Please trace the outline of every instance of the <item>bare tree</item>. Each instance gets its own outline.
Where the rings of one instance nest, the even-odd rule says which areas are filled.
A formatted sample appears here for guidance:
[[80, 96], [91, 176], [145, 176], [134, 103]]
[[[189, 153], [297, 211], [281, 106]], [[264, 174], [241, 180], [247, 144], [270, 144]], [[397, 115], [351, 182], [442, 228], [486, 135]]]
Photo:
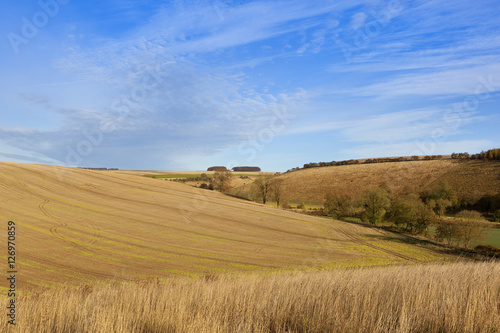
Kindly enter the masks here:
[[231, 185], [232, 177], [232, 172], [228, 170], [224, 171], [216, 171], [213, 175], [212, 180], [211, 178], [211, 183], [214, 189], [221, 192], [227, 192], [231, 191], [232, 187]]
[[450, 246], [454, 240], [458, 243], [459, 241], [458, 236], [459, 238], [460, 231], [457, 223], [453, 223], [450, 219], [440, 219], [436, 227], [436, 233], [435, 238], [439, 241], [443, 242], [444, 240]]
[[472, 241], [477, 240], [481, 240], [486, 237], [485, 226], [487, 226], [487, 222], [479, 212], [467, 210], [463, 210], [456, 215], [457, 219], [459, 220], [457, 224], [459, 229], [458, 235], [460, 238], [465, 248], [470, 248]]
[[335, 218], [349, 217], [361, 213], [363, 209], [357, 199], [350, 193], [344, 192], [340, 193], [336, 192], [332, 192], [327, 195], [325, 199], [324, 205], [324, 209], [327, 214]]
[[277, 178], [275, 177], [270, 180], [271, 186], [270, 191], [271, 189], [271, 197], [276, 203], [278, 208], [280, 205], [280, 201], [282, 198], [284, 194], [284, 180], [281, 178]]
[[272, 194], [272, 190], [273, 188], [271, 180], [273, 179], [273, 175], [259, 175], [255, 180], [253, 184], [253, 187], [256, 194], [258, 198], [262, 200], [263, 204], [266, 204], [268, 197]]

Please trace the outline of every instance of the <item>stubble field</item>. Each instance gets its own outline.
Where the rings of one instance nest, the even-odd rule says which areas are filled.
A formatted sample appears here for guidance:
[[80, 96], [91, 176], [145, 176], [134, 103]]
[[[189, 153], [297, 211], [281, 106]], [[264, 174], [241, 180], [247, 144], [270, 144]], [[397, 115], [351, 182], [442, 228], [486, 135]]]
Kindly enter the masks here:
[[[426, 246], [409, 244], [397, 235], [385, 234], [370, 228], [333, 220], [302, 215], [235, 199], [216, 192], [198, 189], [182, 184], [120, 173], [93, 171], [26, 164], [0, 163], [0, 190], [1, 200], [0, 221], [15, 221], [17, 228], [18, 268], [22, 277], [19, 282], [21, 290], [37, 286], [54, 287], [67, 283], [75, 285], [92, 281], [127, 281], [159, 277], [166, 279], [184, 276], [198, 276], [232, 272], [283, 271], [396, 264], [442, 260], [447, 255]], [[2, 256], [3, 263], [7, 260], [5, 252]], [[6, 242], [6, 233], [0, 237]]]

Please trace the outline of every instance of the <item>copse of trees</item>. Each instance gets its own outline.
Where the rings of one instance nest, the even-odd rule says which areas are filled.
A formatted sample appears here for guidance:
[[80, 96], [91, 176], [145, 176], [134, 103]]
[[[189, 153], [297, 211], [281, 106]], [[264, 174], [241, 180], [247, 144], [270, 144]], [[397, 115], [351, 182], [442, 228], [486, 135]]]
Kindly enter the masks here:
[[491, 161], [496, 160], [500, 160], [500, 148], [495, 148], [497, 149], [492, 149], [485, 151], [481, 151], [481, 153], [474, 154], [470, 154], [466, 152], [464, 153], [454, 153], [451, 155], [452, 159], [469, 160], [489, 160]]
[[447, 245], [452, 245], [452, 242], [456, 240], [459, 233], [459, 231], [458, 224], [449, 219], [441, 219], [437, 225], [436, 228], [436, 232], [435, 239], [441, 242], [446, 242]]
[[271, 175], [261, 175], [257, 177], [253, 183], [253, 188], [257, 197], [261, 199], [263, 204], [266, 204], [267, 200], [271, 193], [272, 189], [271, 180], [273, 176]]
[[[483, 151], [484, 157], [482, 158], [485, 158], [489, 160], [500, 160], [500, 149], [491, 149], [484, 153]], [[480, 154], [481, 156], [481, 153]]]
[[448, 209], [457, 203], [457, 197], [450, 186], [447, 182], [440, 182], [433, 190], [422, 192], [420, 196], [421, 200], [437, 214], [440, 216], [444, 215]]
[[436, 216], [432, 209], [423, 203], [417, 195], [411, 195], [404, 198], [397, 198], [392, 204], [387, 214], [387, 220], [392, 222], [397, 226], [404, 229], [407, 232], [413, 235], [423, 233], [427, 230], [429, 226], [435, 222]]
[[362, 216], [362, 220], [368, 222], [372, 224], [376, 224], [382, 221], [385, 214], [387, 210], [390, 206], [390, 198], [388, 193], [385, 189], [381, 188], [368, 188], [363, 191], [361, 199], [363, 204], [364, 210]]
[[234, 167], [233, 166], [232, 171], [237, 172], [260, 172], [261, 170], [261, 168], [260, 167], [248, 166], [237, 166], [239, 167]]
[[462, 241], [464, 247], [470, 248], [471, 242], [475, 239], [479, 240], [483, 239], [486, 235], [483, 231], [484, 226], [487, 222], [479, 212], [475, 211], [464, 210], [458, 213], [456, 217], [459, 221], [458, 223], [460, 232], [459, 234]]
[[275, 201], [279, 207], [281, 199], [283, 195], [284, 191], [283, 179], [277, 178], [273, 175], [259, 175], [252, 184], [253, 191], [256, 198], [262, 201], [264, 205], [270, 199]]
[[464, 153], [452, 153], [451, 158], [453, 159], [457, 159], [466, 160], [470, 159], [470, 154], [466, 152]]
[[[372, 224], [378, 224], [384, 221], [392, 223], [398, 230], [414, 235], [426, 234], [431, 226], [435, 226], [435, 239], [450, 245], [461, 246], [470, 250], [474, 241], [483, 239], [491, 225], [478, 211], [462, 210], [453, 217], [445, 217], [445, 213], [452, 208], [456, 211], [458, 203], [457, 197], [449, 184], [445, 182], [441, 182], [432, 189], [419, 194], [413, 193], [406, 194], [405, 196], [393, 197], [385, 187], [374, 187], [366, 188], [357, 198], [350, 193], [331, 193], [326, 196], [324, 204], [324, 214], [335, 218], [356, 217]], [[500, 209], [492, 213], [493, 219], [500, 219]]]
[[359, 215], [363, 212], [363, 208], [361, 202], [354, 197], [351, 193], [344, 192], [342, 193], [331, 193], [327, 195], [325, 200], [324, 207], [324, 212], [325, 214], [334, 218], [353, 217]]
[[278, 207], [280, 206], [281, 200], [284, 195], [285, 189], [284, 180], [280, 178], [273, 177], [271, 180], [271, 199], [275, 201]]
[[493, 218], [496, 211], [500, 209], [500, 192], [497, 193], [493, 192], [486, 192], [473, 191], [465, 193], [461, 196], [459, 201], [457, 205], [457, 209], [466, 210], [476, 210], [487, 214], [491, 214]]
[[377, 224], [383, 221], [388, 211], [390, 211], [391, 205], [391, 198], [389, 193], [384, 187], [371, 187], [365, 189], [359, 197], [356, 197], [350, 193], [331, 193], [326, 196], [324, 204], [324, 213], [329, 216], [336, 218], [351, 217], [356, 217], [360, 218], [364, 221], [373, 224]]
[[500, 209], [496, 210], [493, 214], [493, 218], [494, 222], [500, 222]]
[[[323, 162], [318, 163], [314, 162], [304, 164], [302, 168], [298, 167], [290, 169], [286, 172], [298, 171], [297, 170], [320, 167], [349, 165], [356, 164], [387, 163], [397, 162], [414, 161], [422, 160], [426, 161], [443, 159], [443, 155], [427, 155], [422, 157], [414, 155], [410, 157], [384, 158], [372, 158], [362, 161], [354, 159], [341, 161]], [[491, 149], [477, 154], [461, 153], [453, 153], [451, 156], [452, 159], [469, 160], [500, 160], [500, 149]]]
[[223, 171], [227, 171], [227, 168], [224, 166], [212, 166], [207, 169], [207, 171], [217, 171], [221, 172]]
[[226, 171], [215, 171], [211, 179], [210, 187], [220, 192], [227, 192], [231, 191], [232, 187], [231, 185], [232, 177], [232, 172], [228, 170], [224, 170]]
[[476, 211], [464, 210], [456, 214], [456, 218], [452, 219], [440, 219], [436, 227], [436, 239], [439, 241], [443, 241], [450, 245], [454, 244], [458, 246], [461, 245], [467, 249], [471, 248], [472, 241], [484, 239], [487, 235], [486, 229], [488, 223], [480, 213]]

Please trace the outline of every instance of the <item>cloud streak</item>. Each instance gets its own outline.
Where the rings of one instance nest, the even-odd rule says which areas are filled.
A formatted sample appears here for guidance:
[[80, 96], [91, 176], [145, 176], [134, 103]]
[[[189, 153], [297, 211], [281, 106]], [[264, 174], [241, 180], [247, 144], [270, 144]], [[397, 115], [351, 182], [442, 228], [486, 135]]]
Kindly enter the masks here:
[[[65, 19], [63, 11], [30, 47], [40, 54], [23, 54], [29, 60], [7, 69], [10, 59], [3, 65], [5, 70], [22, 72], [24, 79], [13, 78], [15, 85], [3, 79], [1, 96], [9, 96], [9, 115], [18, 126], [0, 125], [0, 140], [14, 148], [67, 163], [69, 151], [77, 151], [88, 141], [92, 152], [81, 157], [81, 164], [140, 168], [140, 161], [152, 161], [147, 168], [162, 168], [182, 164], [182, 156], [221, 155], [256, 138], [274, 116], [274, 110], [289, 110], [296, 118], [277, 136], [287, 137], [291, 144], [269, 143], [269, 148], [289, 156], [294, 142], [304, 136], [319, 140], [321, 134], [335, 136], [354, 150], [358, 147], [408, 147], [412, 143], [430, 138], [436, 130], [442, 130], [450, 142], [466, 142], [459, 137], [491, 117], [490, 105], [498, 105], [500, 63], [497, 12], [472, 2], [432, 1], [399, 2], [395, 9], [394, 2], [376, 1], [283, 1], [225, 1], [178, 1], [164, 5], [142, 4], [136, 1], [111, 2], [94, 9], [94, 17], [86, 16], [89, 11], [84, 5], [75, 3], [66, 8], [75, 12]], [[469, 97], [477, 98], [477, 103], [459, 114], [460, 124], [443, 116]], [[348, 63], [339, 47], [338, 40], [354, 47], [353, 57]], [[37, 126], [14, 115], [18, 112], [23, 115], [38, 114], [42, 120]], [[369, 37], [362, 45], [357, 45], [360, 33]], [[332, 148], [331, 155], [346, 153], [343, 149]], [[51, 34], [62, 37], [55, 42], [50, 39]], [[474, 141], [483, 143], [493, 141], [485, 138]], [[485, 1], [493, 9], [496, 2]], [[259, 156], [266, 156], [265, 147]], [[374, 31], [373, 22], [380, 24]], [[275, 168], [289, 169], [289, 165]], [[96, 144], [88, 136], [92, 134]]]

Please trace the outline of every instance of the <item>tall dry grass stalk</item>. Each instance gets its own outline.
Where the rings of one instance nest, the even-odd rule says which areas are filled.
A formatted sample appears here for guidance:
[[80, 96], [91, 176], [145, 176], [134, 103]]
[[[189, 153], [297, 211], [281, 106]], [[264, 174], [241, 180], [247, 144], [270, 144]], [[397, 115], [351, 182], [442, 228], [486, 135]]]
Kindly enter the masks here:
[[18, 299], [18, 323], [16, 331], [2, 324], [2, 332], [17, 332], [500, 332], [500, 264], [495, 262], [477, 263], [436, 264], [272, 275], [268, 276], [224, 277], [213, 279], [187, 280], [168, 282], [142, 282], [134, 284], [47, 291]]

